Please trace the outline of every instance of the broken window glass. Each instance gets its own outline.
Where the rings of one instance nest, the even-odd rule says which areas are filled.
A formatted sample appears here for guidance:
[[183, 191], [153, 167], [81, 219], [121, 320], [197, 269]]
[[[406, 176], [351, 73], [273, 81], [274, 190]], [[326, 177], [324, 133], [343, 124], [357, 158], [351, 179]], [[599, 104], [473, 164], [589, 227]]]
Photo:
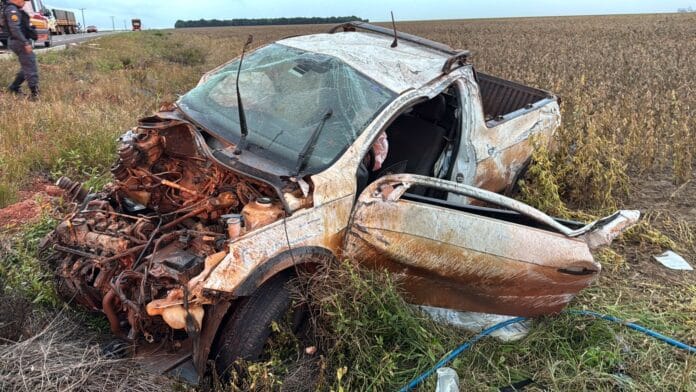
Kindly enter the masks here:
[[[316, 172], [326, 167], [337, 159], [355, 140], [381, 109], [395, 98], [396, 94], [365, 76], [335, 57], [296, 49], [277, 44], [272, 44], [259, 49], [245, 57], [239, 81], [241, 95], [249, 130], [248, 141], [251, 150], [271, 158], [276, 162], [289, 168], [293, 167], [302, 148], [327, 111], [332, 109], [333, 115], [326, 123], [308, 162], [307, 172]], [[240, 134], [235, 84], [238, 66], [238, 60], [228, 64], [180, 99], [179, 105], [192, 119], [209, 130], [234, 143], [239, 142]]]

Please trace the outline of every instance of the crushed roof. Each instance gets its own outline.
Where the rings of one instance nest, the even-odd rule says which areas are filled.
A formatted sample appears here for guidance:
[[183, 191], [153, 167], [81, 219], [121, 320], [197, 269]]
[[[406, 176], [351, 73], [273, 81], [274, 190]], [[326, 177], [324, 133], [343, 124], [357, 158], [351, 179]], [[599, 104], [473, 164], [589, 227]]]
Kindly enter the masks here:
[[293, 37], [277, 41], [279, 44], [307, 51], [325, 54], [338, 58], [346, 63], [394, 92], [400, 93], [412, 88], [419, 88], [438, 77], [442, 74], [442, 67], [449, 56], [445, 53], [400, 39], [397, 47], [391, 48], [392, 38], [384, 35], [360, 32], [340, 32], [332, 34], [317, 34]]

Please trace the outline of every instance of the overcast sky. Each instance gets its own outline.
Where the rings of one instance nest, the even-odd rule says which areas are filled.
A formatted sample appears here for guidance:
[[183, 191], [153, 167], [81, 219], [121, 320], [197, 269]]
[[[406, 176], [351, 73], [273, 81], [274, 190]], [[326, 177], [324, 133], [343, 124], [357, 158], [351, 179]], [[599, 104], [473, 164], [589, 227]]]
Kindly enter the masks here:
[[[130, 18], [141, 18], [144, 28], [171, 28], [178, 19], [216, 19], [312, 16], [342, 16], [353, 15], [373, 21], [383, 21], [389, 19], [389, 11], [393, 10], [397, 20], [449, 19], [533, 16], [676, 12], [678, 8], [696, 7], [696, 0], [511, 0], [494, 1], [480, 0], [432, 0], [428, 1], [402, 0], [347, 0], [332, 2], [327, 0], [122, 0], [45, 0], [45, 5], [50, 8], [73, 9], [85, 8], [85, 25], [95, 25], [104, 29], [111, 29], [112, 23], [111, 16], [115, 17], [116, 28], [123, 28], [125, 20], [130, 29]], [[81, 15], [78, 10], [77, 17], [81, 20]]]

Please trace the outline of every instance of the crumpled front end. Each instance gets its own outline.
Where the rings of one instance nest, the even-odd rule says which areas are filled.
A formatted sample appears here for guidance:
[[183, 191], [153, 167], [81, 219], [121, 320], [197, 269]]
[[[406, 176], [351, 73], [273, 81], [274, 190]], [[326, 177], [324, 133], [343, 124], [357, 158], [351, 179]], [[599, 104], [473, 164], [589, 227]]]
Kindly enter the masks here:
[[115, 180], [98, 193], [89, 194], [79, 184], [64, 178], [58, 182], [76, 208], [45, 240], [44, 248], [50, 249], [50, 262], [55, 269], [59, 293], [66, 299], [93, 311], [105, 314], [115, 335], [131, 340], [143, 338], [147, 341], [173, 340], [200, 331], [205, 313], [204, 306], [215, 301], [202, 292], [202, 282], [228, 252], [228, 241], [285, 216], [285, 211], [272, 187], [262, 182], [229, 170], [201, 152], [199, 136], [188, 122], [172, 118], [154, 116], [142, 120], [138, 126], [121, 137], [118, 150], [118, 162], [111, 168]]

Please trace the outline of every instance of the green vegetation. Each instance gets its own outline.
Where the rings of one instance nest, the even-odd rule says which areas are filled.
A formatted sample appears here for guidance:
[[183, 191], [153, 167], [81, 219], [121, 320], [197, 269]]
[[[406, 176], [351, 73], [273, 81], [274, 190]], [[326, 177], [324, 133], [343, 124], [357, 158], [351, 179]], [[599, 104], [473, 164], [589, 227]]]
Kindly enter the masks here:
[[[472, 337], [473, 333], [437, 324], [406, 304], [398, 293], [398, 282], [383, 273], [359, 269], [347, 262], [311, 276], [301, 277], [297, 297], [312, 304], [313, 335], [309, 341], [299, 340], [284, 327], [269, 346], [267, 359], [261, 363], [247, 364], [245, 376], [235, 374], [232, 390], [329, 390], [333, 391], [374, 390], [385, 391], [396, 390], [430, 367], [450, 351]], [[613, 323], [575, 315], [563, 314], [536, 320], [530, 334], [522, 340], [514, 342], [485, 339], [450, 363], [459, 375], [462, 389], [473, 391], [487, 391], [527, 379], [534, 380], [529, 391], [630, 390], [647, 390], [651, 385], [660, 390], [693, 391], [696, 380], [693, 358], [671, 347]], [[601, 284], [583, 292], [573, 307], [608, 313], [672, 335], [687, 341], [692, 338], [694, 303], [688, 304], [694, 289], [674, 292], [670, 300], [680, 304], [667, 309], [664, 302], [659, 304], [631, 289], [622, 288], [613, 278], [602, 278]], [[317, 343], [321, 350], [313, 357], [296, 354]], [[434, 391], [436, 377], [432, 376], [419, 390]], [[625, 296], [633, 296], [628, 301], [613, 302]]]
[[[43, 94], [41, 104], [36, 104], [4, 95], [0, 100], [0, 109], [4, 115], [0, 118], [0, 208], [16, 200], [18, 190], [32, 179], [30, 174], [36, 171], [53, 172], [82, 179], [106, 174], [112, 162], [117, 137], [133, 125], [138, 118], [159, 107], [162, 102], [175, 100], [177, 95], [191, 88], [204, 70], [220, 62], [219, 57], [208, 63], [207, 49], [210, 41], [204, 36], [191, 38], [184, 44], [174, 43], [168, 35], [142, 34], [125, 35], [108, 37], [59, 52], [50, 52], [38, 56]], [[1, 76], [0, 84], [7, 85], [17, 68], [16, 59], [0, 61]]]
[[3, 239], [10, 242], [0, 248], [0, 257], [2, 261], [0, 265], [0, 294], [6, 289], [29, 299], [32, 303], [50, 306], [55, 306], [61, 304], [53, 287], [53, 273], [38, 260], [39, 241], [55, 227], [57, 221], [46, 214], [41, 217], [39, 221], [25, 226], [22, 234], [14, 238]]
[[[696, 341], [696, 276], [668, 271], [650, 259], [652, 255], [672, 248], [693, 262], [696, 258], [696, 193], [693, 186], [696, 120], [693, 76], [696, 71], [696, 41], [683, 38], [696, 35], [696, 14], [398, 23], [398, 29], [475, 51], [474, 64], [483, 71], [554, 91], [562, 96], [563, 121], [554, 151], [539, 150], [520, 189], [520, 198], [553, 214], [586, 219], [620, 206], [647, 210], [644, 220], [611, 248], [595, 254], [605, 269], [597, 284], [579, 295], [571, 307], [589, 309], [629, 319], [693, 345]], [[250, 28], [132, 33], [108, 37], [61, 52], [49, 52], [39, 57], [44, 96], [38, 105], [4, 95], [0, 100], [0, 206], [10, 203], [36, 173], [87, 180], [96, 188], [109, 181], [116, 137], [161, 104], [192, 88], [202, 73], [236, 56], [247, 34], [253, 30], [256, 46], [287, 35], [326, 31], [326, 26], [280, 26], [266, 29]], [[394, 390], [427, 368], [473, 334], [437, 325], [406, 305], [398, 294], [399, 282], [380, 272], [363, 271], [344, 263], [310, 277], [302, 277], [297, 299], [309, 302], [315, 331], [307, 339], [295, 337], [279, 324], [266, 361], [248, 366], [245, 378], [237, 377], [234, 385], [217, 385], [220, 390], [305, 390], [309, 385], [321, 390]], [[453, 362], [465, 390], [488, 391], [528, 378], [536, 381], [528, 391], [554, 390], [567, 391], [585, 390], [696, 391], [696, 360], [682, 352], [617, 325], [578, 316], [562, 315], [537, 320], [530, 335], [522, 341], [506, 343], [487, 338]], [[53, 221], [48, 216], [11, 238], [4, 238], [0, 277], [3, 284], [44, 305], [56, 304], [48, 271], [36, 259], [36, 245]], [[0, 62], [6, 85], [17, 65], [9, 60]], [[312, 356], [297, 353], [314, 344], [319, 351]], [[434, 390], [433, 377], [421, 390]]]

